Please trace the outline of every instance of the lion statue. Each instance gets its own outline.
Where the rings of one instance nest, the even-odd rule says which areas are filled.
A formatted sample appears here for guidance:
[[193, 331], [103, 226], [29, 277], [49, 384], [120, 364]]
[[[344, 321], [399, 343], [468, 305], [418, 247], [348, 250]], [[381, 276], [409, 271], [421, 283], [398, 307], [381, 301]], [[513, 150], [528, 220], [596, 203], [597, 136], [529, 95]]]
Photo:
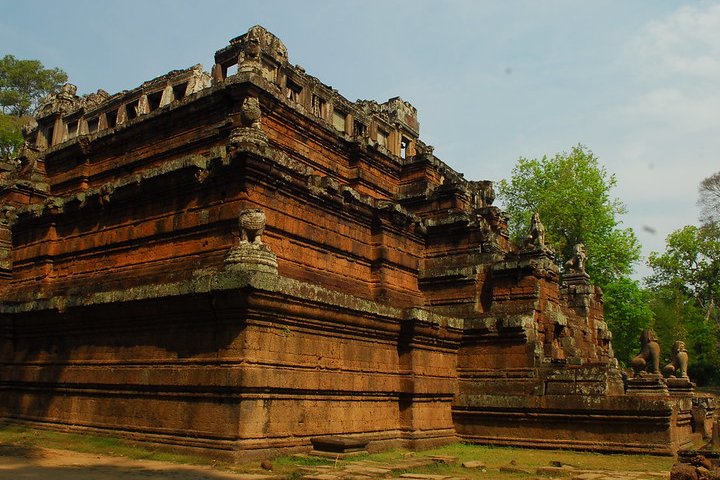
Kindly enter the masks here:
[[672, 351], [672, 362], [666, 365], [663, 369], [663, 373], [668, 377], [683, 378], [688, 378], [687, 370], [688, 364], [688, 355], [684, 341], [677, 341], [673, 344]]
[[655, 334], [653, 330], [646, 330], [642, 332], [640, 339], [641, 345], [641, 352], [633, 358], [631, 362], [631, 366], [636, 376], [640, 375], [642, 371], [653, 374], [659, 374], [660, 347]]
[[587, 257], [584, 244], [579, 243], [574, 245], [573, 250], [573, 254], [571, 258], [565, 263], [565, 267], [568, 272], [573, 273], [585, 273], [585, 266]]
[[241, 242], [247, 242], [257, 244], [262, 244], [262, 235], [264, 231], [266, 220], [265, 215], [262, 209], [253, 208], [255, 209], [250, 209], [242, 210], [239, 215], [240, 239]]
[[530, 231], [524, 240], [524, 244], [525, 248], [545, 248], [545, 228], [540, 220], [539, 213], [535, 212], [532, 217]]

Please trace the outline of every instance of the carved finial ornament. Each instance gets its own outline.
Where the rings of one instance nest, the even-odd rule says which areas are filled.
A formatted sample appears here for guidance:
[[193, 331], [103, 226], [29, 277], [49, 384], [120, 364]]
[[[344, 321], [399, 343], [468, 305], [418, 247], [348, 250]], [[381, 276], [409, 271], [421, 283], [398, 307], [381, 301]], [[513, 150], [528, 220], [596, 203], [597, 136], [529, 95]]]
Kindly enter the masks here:
[[243, 210], [238, 214], [239, 236], [239, 241], [228, 253], [225, 259], [225, 270], [240, 272], [244, 271], [263, 272], [277, 274], [277, 257], [262, 240], [266, 222], [266, 218], [262, 209], [253, 208]]
[[232, 130], [230, 138], [230, 148], [232, 152], [239, 147], [250, 145], [258, 147], [264, 147], [268, 145], [268, 137], [262, 129], [260, 121], [262, 116], [259, 99], [257, 97], [249, 96], [243, 99], [240, 110], [240, 125]]
[[260, 123], [261, 115], [261, 110], [259, 100], [257, 97], [248, 96], [243, 101], [241, 108], [242, 122], [243, 126], [255, 129], [261, 129]]
[[66, 83], [56, 92], [51, 93], [41, 101], [38, 110], [40, 117], [56, 112], [69, 112], [78, 108], [81, 103], [81, 99], [76, 95], [77, 87], [69, 83]]

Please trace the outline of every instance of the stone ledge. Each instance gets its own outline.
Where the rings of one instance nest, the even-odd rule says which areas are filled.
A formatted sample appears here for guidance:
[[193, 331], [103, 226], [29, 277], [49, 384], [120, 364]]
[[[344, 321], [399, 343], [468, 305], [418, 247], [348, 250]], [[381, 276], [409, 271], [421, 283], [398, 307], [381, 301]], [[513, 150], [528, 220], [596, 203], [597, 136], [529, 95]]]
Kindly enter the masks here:
[[191, 280], [165, 284], [153, 284], [129, 288], [124, 290], [102, 291], [89, 294], [61, 295], [45, 298], [23, 299], [16, 301], [6, 300], [0, 303], [0, 314], [9, 314], [53, 310], [63, 311], [67, 309], [87, 306], [138, 301], [168, 297], [175, 297], [194, 294], [202, 294], [248, 288], [268, 292], [278, 292], [291, 297], [312, 300], [344, 309], [407, 321], [416, 321], [459, 329], [463, 328], [463, 319], [440, 315], [418, 307], [402, 308], [387, 306], [377, 302], [338, 292], [317, 285], [288, 278], [264, 271], [239, 270], [235, 271], [208, 272], [204, 271]]

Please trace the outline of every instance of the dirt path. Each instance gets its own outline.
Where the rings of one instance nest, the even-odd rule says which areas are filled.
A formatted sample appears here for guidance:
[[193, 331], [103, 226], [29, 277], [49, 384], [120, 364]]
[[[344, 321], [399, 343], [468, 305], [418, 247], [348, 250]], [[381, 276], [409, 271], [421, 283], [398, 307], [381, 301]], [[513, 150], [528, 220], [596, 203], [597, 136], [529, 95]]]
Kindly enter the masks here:
[[155, 480], [163, 479], [184, 480], [268, 480], [273, 476], [258, 474], [238, 474], [214, 469], [210, 467], [186, 465], [148, 460], [133, 460], [121, 457], [81, 453], [61, 450], [33, 449], [31, 453], [18, 450], [11, 452], [4, 452], [0, 459], [0, 479], [5, 480]]

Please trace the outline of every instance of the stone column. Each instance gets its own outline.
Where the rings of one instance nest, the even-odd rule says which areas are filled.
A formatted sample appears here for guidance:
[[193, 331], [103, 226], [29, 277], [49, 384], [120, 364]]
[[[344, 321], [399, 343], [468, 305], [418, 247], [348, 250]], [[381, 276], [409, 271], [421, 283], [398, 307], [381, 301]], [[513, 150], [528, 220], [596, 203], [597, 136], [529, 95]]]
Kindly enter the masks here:
[[217, 63], [213, 65], [212, 74], [212, 83], [213, 85], [221, 82], [224, 81], [224, 77], [223, 68], [221, 64]]
[[590, 282], [590, 278], [588, 274], [584, 272], [578, 272], [563, 275], [563, 286], [567, 293], [570, 305], [580, 310], [583, 315], [587, 316], [589, 312], [590, 298], [594, 291], [594, 289]]

